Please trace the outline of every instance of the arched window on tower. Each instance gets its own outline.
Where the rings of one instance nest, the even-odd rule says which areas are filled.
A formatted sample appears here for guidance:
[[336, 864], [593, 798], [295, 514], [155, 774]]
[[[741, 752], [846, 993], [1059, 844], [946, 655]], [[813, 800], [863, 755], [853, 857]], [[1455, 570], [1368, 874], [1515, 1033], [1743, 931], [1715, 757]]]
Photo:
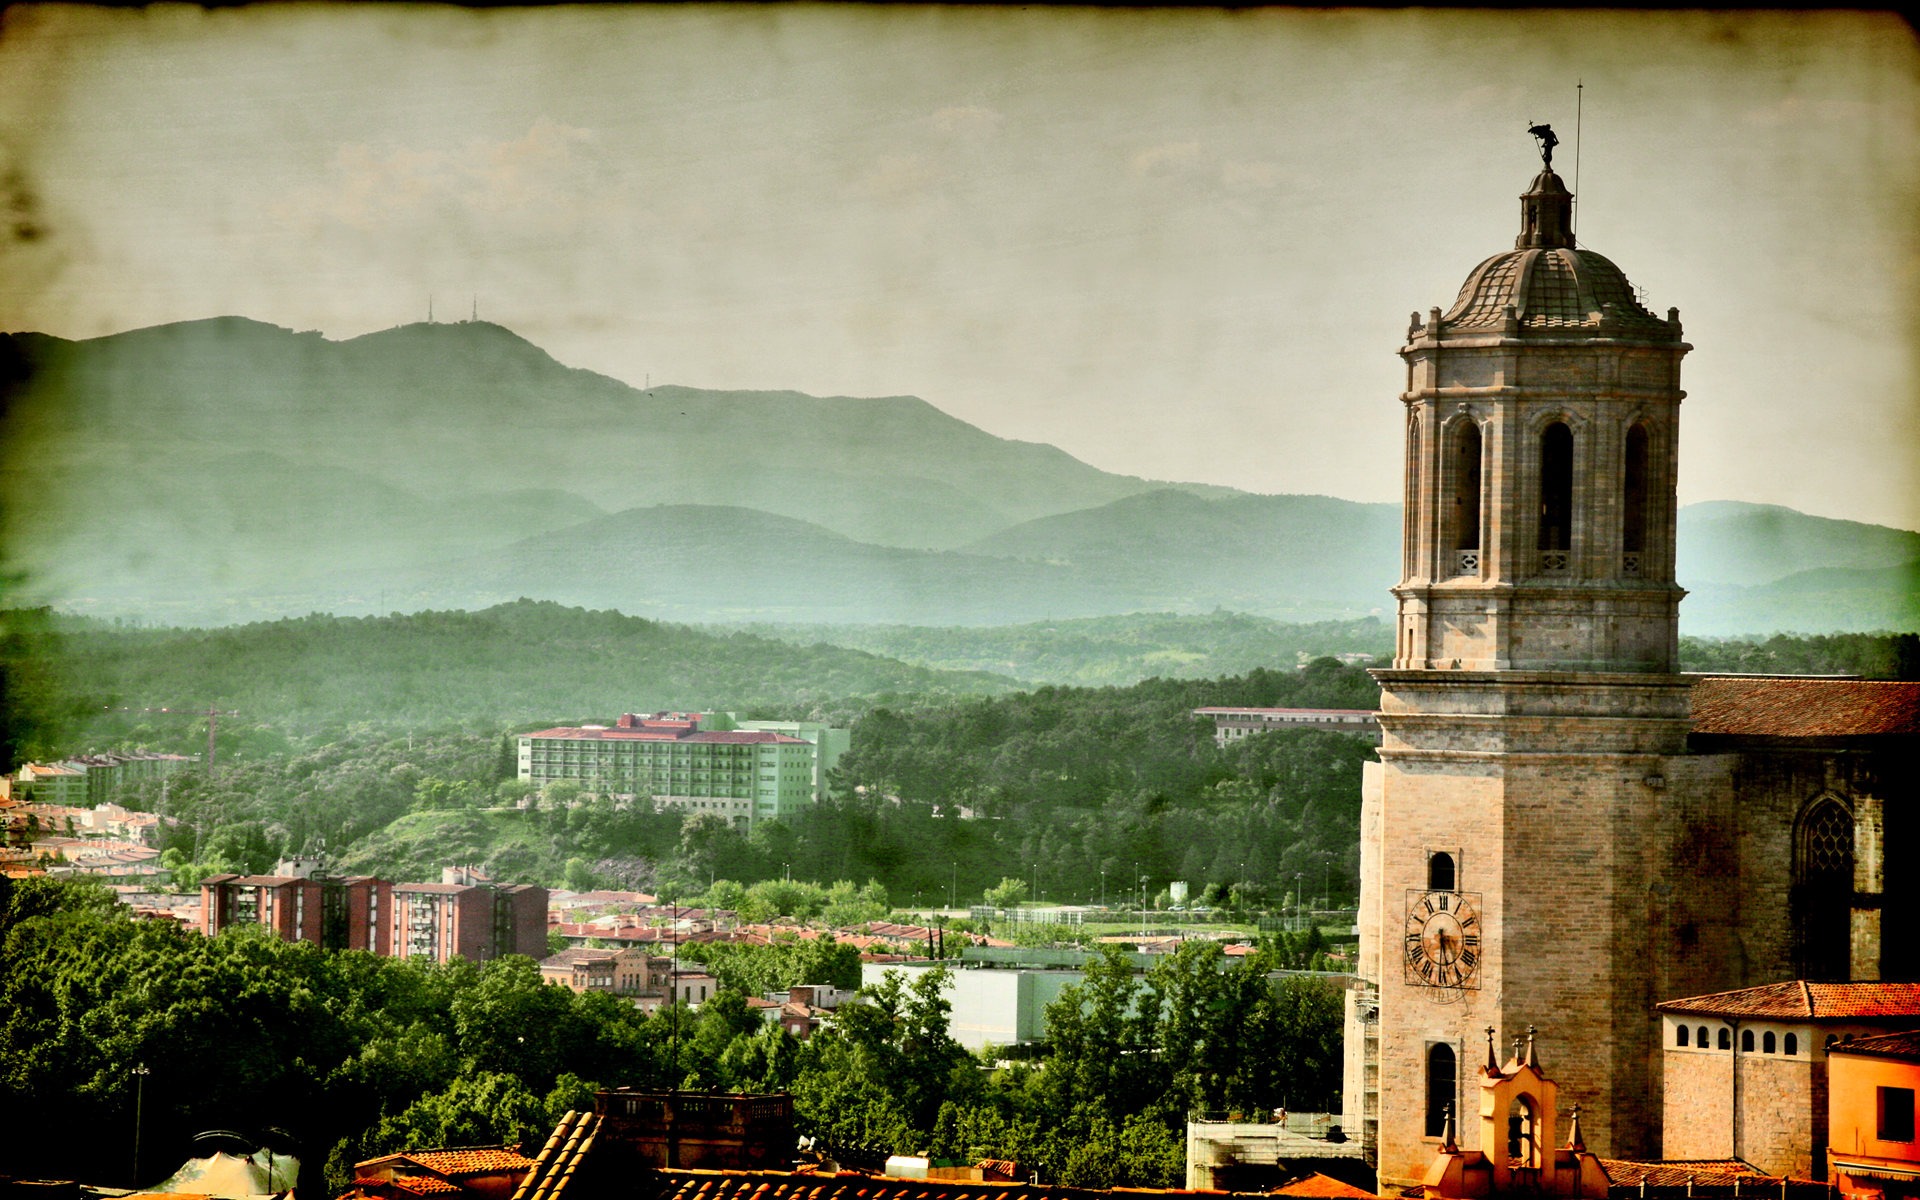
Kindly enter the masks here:
[[1540, 1166], [1537, 1154], [1534, 1107], [1526, 1096], [1516, 1096], [1511, 1103], [1507, 1114], [1508, 1124], [1508, 1156], [1511, 1163], [1524, 1166]]
[[1853, 817], [1841, 800], [1830, 795], [1818, 798], [1804, 811], [1796, 829], [1794, 871], [1790, 897], [1794, 929], [1796, 974], [1803, 979], [1832, 981], [1849, 979], [1851, 964], [1851, 918], [1854, 876]]
[[1456, 885], [1456, 865], [1452, 855], [1445, 852], [1436, 852], [1429, 857], [1428, 891], [1452, 891]]
[[1644, 425], [1637, 423], [1628, 430], [1624, 450], [1622, 512], [1621, 574], [1636, 577], [1642, 573], [1648, 526], [1648, 435]]
[[1573, 546], [1573, 432], [1564, 421], [1556, 421], [1540, 432], [1540, 528], [1539, 533], [1540, 569], [1544, 572], [1560, 572], [1567, 570], [1568, 550]]
[[1429, 1048], [1427, 1058], [1427, 1088], [1425, 1112], [1425, 1136], [1437, 1138], [1443, 1135], [1447, 1108], [1454, 1100], [1457, 1083], [1457, 1061], [1451, 1044], [1437, 1043]]
[[1468, 420], [1461, 422], [1450, 439], [1452, 496], [1448, 508], [1447, 546], [1451, 553], [1450, 573], [1459, 575], [1478, 574], [1480, 567], [1482, 467], [1482, 436], [1478, 423]]
[[1420, 540], [1416, 532], [1421, 529], [1420, 481], [1422, 476], [1420, 417], [1416, 414], [1408, 414], [1403, 503], [1403, 518], [1405, 534], [1403, 538], [1403, 576], [1410, 577], [1417, 571], [1417, 545]]

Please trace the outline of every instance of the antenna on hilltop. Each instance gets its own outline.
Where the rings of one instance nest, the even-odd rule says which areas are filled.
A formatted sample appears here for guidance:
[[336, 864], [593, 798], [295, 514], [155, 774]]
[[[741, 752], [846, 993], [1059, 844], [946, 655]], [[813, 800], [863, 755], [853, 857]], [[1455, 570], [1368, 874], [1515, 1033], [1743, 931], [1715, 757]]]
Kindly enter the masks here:
[[1572, 226], [1571, 233], [1577, 246], [1578, 199], [1580, 190], [1580, 140], [1583, 110], [1583, 80], [1577, 80], [1576, 121], [1576, 133], [1575, 150], [1576, 160], [1574, 196], [1572, 204]]
[[472, 314], [470, 320], [477, 322], [477, 292], [473, 297], [473, 301]]
[[433, 297], [430, 292], [427, 319], [427, 323], [433, 323]]

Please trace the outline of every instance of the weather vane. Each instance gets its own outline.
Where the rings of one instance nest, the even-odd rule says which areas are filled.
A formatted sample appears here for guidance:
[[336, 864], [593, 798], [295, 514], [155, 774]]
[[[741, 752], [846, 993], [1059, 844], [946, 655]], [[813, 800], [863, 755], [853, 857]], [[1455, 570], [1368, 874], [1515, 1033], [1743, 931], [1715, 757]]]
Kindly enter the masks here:
[[1559, 141], [1549, 124], [1529, 125], [1528, 132], [1537, 139], [1544, 166], [1551, 171], [1553, 150]]

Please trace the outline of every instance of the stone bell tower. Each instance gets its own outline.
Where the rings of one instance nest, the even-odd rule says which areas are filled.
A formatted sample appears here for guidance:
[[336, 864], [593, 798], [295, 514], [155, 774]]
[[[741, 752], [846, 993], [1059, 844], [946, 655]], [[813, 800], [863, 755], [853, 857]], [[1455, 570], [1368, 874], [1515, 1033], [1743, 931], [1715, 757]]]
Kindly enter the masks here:
[[1676, 662], [1679, 589], [1674, 582], [1675, 476], [1680, 360], [1686, 351], [1676, 309], [1663, 320], [1644, 310], [1619, 267], [1592, 251], [1576, 248], [1571, 231], [1572, 196], [1551, 169], [1544, 169], [1521, 198], [1522, 222], [1514, 250], [1488, 258], [1471, 272], [1450, 311], [1415, 315], [1400, 353], [1406, 364], [1406, 492], [1396, 669], [1671, 672]]
[[1645, 945], [1647, 892], [1661, 873], [1644, 850], [1668, 775], [1685, 774], [1690, 689], [1676, 668], [1678, 588], [1674, 580], [1675, 476], [1683, 342], [1677, 311], [1653, 315], [1614, 263], [1574, 242], [1571, 193], [1547, 164], [1523, 194], [1516, 244], [1473, 267], [1451, 308], [1414, 316], [1404, 347], [1405, 511], [1395, 664], [1374, 674], [1383, 687], [1381, 761], [1369, 767], [1363, 800], [1360, 973], [1370, 986], [1356, 995], [1349, 1026], [1348, 1111], [1374, 1149], [1382, 1183], [1416, 1182], [1433, 1158], [1448, 1111], [1465, 1112], [1479, 1031], [1552, 1024], [1565, 1047], [1556, 1055], [1562, 1094], [1582, 1107], [1585, 1136], [1604, 1155], [1652, 1153], [1657, 1112], [1648, 999], [1666, 984]]

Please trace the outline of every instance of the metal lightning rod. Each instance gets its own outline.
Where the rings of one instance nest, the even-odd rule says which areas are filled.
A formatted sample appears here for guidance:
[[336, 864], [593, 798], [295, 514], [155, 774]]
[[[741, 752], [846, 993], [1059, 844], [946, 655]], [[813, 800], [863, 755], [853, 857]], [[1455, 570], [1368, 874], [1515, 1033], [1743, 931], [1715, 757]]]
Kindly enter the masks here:
[[1576, 175], [1572, 216], [1573, 226], [1571, 232], [1577, 246], [1578, 202], [1580, 191], [1580, 139], [1583, 110], [1583, 80], [1577, 80], [1576, 121]]

